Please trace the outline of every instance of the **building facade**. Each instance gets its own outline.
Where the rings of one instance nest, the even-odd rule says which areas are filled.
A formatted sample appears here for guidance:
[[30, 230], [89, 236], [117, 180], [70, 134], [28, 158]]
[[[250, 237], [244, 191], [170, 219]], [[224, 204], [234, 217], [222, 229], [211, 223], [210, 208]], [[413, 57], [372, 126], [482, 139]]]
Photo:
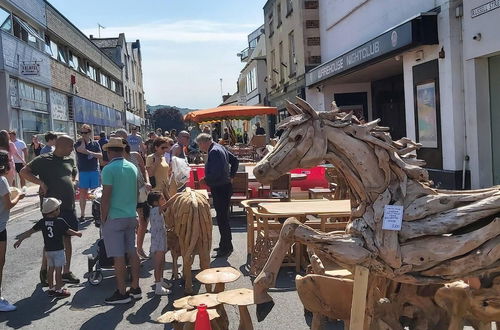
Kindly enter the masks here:
[[[462, 1], [448, 0], [407, 1], [403, 7], [398, 0], [358, 0], [352, 1], [326, 0], [320, 2], [321, 55], [324, 62], [309, 72], [306, 78], [307, 101], [320, 110], [328, 110], [333, 100], [344, 111], [352, 111], [361, 119], [367, 121], [380, 118], [382, 126], [389, 126], [394, 140], [407, 136], [421, 143], [422, 147], [417, 153], [418, 157], [425, 160], [431, 177], [438, 187], [461, 188], [469, 186], [467, 156], [465, 148], [465, 122], [462, 27]], [[472, 180], [472, 186], [480, 186], [479, 182]]]
[[126, 127], [139, 126], [145, 128], [145, 121], [146, 103], [144, 95], [142, 67], [142, 61], [140, 41], [131, 42], [127, 42], [124, 34], [122, 32], [117, 38], [96, 38], [91, 35], [90, 38], [94, 44], [98, 46], [111, 59], [121, 68], [121, 75], [123, 83], [123, 99], [126, 116]]
[[282, 119], [286, 114], [284, 100], [294, 100], [296, 95], [305, 98], [305, 74], [313, 67], [321, 63], [321, 41], [319, 25], [319, 1], [299, 0], [268, 0], [264, 7], [267, 71], [268, 96], [269, 104], [278, 108], [279, 115]]
[[1, 0], [0, 5], [1, 35], [0, 86], [0, 128], [17, 130], [20, 137], [29, 142], [33, 135], [44, 133], [49, 130], [63, 132], [75, 136], [80, 125], [84, 123], [91, 124], [96, 135], [102, 130], [109, 131], [118, 127], [123, 127], [124, 109], [122, 90], [121, 68], [112, 61], [66, 18], [47, 2], [42, 0], [22, 1]]

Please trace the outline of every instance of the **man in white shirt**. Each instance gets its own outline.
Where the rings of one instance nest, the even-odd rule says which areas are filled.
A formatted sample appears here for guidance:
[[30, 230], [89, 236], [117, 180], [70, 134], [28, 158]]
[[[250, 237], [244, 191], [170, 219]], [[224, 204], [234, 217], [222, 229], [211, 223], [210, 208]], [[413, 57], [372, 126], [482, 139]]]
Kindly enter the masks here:
[[[17, 139], [16, 131], [12, 130], [9, 132], [10, 140], [15, 144], [17, 151], [17, 153], [13, 155], [13, 159], [15, 163], [15, 167], [18, 174], [21, 170], [26, 164], [26, 160], [28, 156], [28, 151], [26, 143], [23, 140]], [[20, 177], [20, 183], [21, 187], [25, 186], [26, 182], [24, 178]]]

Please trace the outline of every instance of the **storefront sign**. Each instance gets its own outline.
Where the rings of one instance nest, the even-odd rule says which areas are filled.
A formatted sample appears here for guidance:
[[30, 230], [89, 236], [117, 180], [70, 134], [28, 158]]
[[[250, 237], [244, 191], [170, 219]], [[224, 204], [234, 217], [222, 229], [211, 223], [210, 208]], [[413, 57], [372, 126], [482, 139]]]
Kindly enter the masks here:
[[483, 5], [477, 7], [471, 10], [471, 18], [474, 18], [481, 15], [498, 8], [500, 8], [500, 0], [493, 0]]
[[128, 111], [126, 111], [126, 119], [127, 123], [132, 124], [136, 126], [140, 126], [141, 124], [141, 118], [138, 116]]
[[91, 124], [109, 127], [123, 127], [122, 115], [120, 111], [113, 109], [89, 100], [74, 96], [73, 99], [73, 104], [74, 118], [77, 123], [82, 123]]
[[408, 47], [424, 44], [432, 44], [437, 43], [437, 27], [435, 15], [422, 15], [398, 26], [388, 31], [360, 46], [342, 55], [311, 70], [306, 76], [306, 85], [310, 86], [323, 80], [346, 72], [351, 69], [374, 60], [381, 60], [395, 52], [400, 52]]
[[28, 61], [26, 62], [21, 62], [20, 65], [20, 70], [22, 75], [40, 75], [40, 65], [38, 62], [34, 61]]

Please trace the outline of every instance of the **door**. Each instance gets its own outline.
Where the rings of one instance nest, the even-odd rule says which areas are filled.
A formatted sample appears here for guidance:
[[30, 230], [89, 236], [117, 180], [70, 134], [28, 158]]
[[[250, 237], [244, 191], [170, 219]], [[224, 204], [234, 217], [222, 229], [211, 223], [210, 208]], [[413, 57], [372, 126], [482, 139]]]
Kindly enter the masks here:
[[404, 84], [403, 75], [398, 75], [384, 79], [372, 82], [373, 115], [373, 119], [380, 118], [381, 120], [379, 125], [389, 127], [391, 136], [394, 141], [406, 136], [406, 122], [405, 109]]
[[496, 185], [500, 184], [500, 56], [489, 57], [489, 72], [490, 100], [491, 122], [492, 149], [493, 171], [493, 184]]

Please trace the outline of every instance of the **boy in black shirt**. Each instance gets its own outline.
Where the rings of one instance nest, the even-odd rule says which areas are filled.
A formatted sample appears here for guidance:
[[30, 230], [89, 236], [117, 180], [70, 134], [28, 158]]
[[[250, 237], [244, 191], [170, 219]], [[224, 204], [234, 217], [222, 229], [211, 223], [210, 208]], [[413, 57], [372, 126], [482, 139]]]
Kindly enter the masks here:
[[[38, 231], [42, 231], [44, 240], [44, 244], [48, 267], [48, 279], [49, 287], [48, 294], [55, 297], [62, 298], [70, 296], [70, 292], [63, 288], [62, 273], [62, 269], [66, 262], [64, 248], [63, 239], [64, 235], [78, 236], [81, 237], [83, 233], [72, 230], [63, 218], [59, 218], [61, 201], [55, 198], [47, 198], [43, 200], [42, 211], [44, 218], [40, 220], [29, 230], [19, 235], [13, 247], [18, 248], [23, 240], [29, 237], [34, 233]], [[54, 272], [55, 274], [55, 286], [54, 283]]]

